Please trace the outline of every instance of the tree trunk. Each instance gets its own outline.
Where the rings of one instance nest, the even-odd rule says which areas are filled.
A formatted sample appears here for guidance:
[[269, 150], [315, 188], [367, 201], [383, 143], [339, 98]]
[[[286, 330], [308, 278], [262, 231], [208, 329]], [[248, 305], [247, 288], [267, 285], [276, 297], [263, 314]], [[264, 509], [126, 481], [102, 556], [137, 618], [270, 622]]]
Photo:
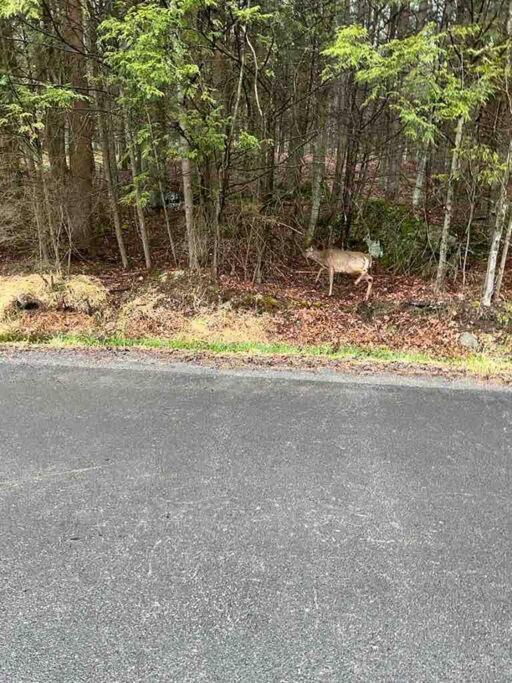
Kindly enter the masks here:
[[[46, 214], [46, 219], [44, 222], [43, 213], [40, 209], [38, 213], [41, 221], [47, 226], [54, 257], [54, 264], [55, 270], [59, 273], [61, 269], [60, 251], [59, 238], [55, 230], [54, 221], [50, 196], [42, 165], [41, 153], [34, 159], [29, 155], [27, 159], [31, 173], [35, 179], [37, 185], [42, 192], [38, 193], [41, 198], [44, 209], [44, 214]], [[41, 237], [44, 242], [41, 246], [43, 257], [49, 258], [46, 245], [46, 237], [44, 228]]]
[[508, 207], [507, 193], [511, 170], [512, 162], [512, 138], [509, 143], [505, 172], [500, 187], [500, 195], [497, 202], [498, 206], [487, 264], [486, 276], [485, 277], [481, 302], [482, 306], [487, 307], [491, 306], [495, 282], [495, 275], [504, 224]]
[[61, 187], [67, 182], [68, 170], [65, 145], [65, 115], [61, 112], [53, 110], [46, 111], [45, 136], [45, 144], [52, 173], [54, 179]]
[[[507, 197], [509, 180], [510, 180], [512, 161], [512, 137], [509, 142], [505, 172], [500, 188], [500, 196], [498, 202], [498, 210], [489, 253], [481, 303], [484, 307], [490, 307], [492, 300], [493, 292], [495, 285], [495, 274], [503, 228], [509, 203]], [[499, 282], [499, 287], [496, 281], [496, 290], [497, 288], [496, 301], [499, 296], [499, 290], [501, 287], [503, 275], [502, 268], [505, 269], [511, 227], [509, 222], [509, 227], [507, 231], [508, 240], [506, 240], [504, 247], [504, 257], [501, 262], [498, 276]], [[508, 8], [507, 31], [508, 38], [512, 39], [512, 0], [510, 0]], [[507, 83], [512, 67], [512, 53], [510, 45], [507, 50], [507, 58], [506, 73]], [[507, 85], [507, 94], [509, 97], [509, 110], [511, 109], [510, 96]]]
[[[108, 95], [105, 94], [106, 86], [101, 76], [98, 62], [92, 59], [89, 63], [91, 82], [96, 83], [95, 94], [95, 101], [99, 126], [104, 175], [106, 180], [109, 205], [121, 261], [124, 269], [128, 268], [128, 260], [124, 240], [118, 201], [118, 178], [114, 147], [111, 131], [107, 121], [106, 106]], [[97, 26], [96, 21], [89, 17], [87, 29], [89, 51], [94, 54], [97, 50]]]
[[398, 197], [399, 193], [402, 152], [401, 144], [395, 140], [394, 144], [396, 148], [389, 156], [388, 160], [386, 178], [386, 186], [385, 193], [387, 199], [395, 201]]
[[493, 301], [496, 305], [499, 301], [500, 294], [507, 261], [510, 243], [512, 236], [512, 214], [509, 219], [507, 230], [502, 250], [501, 259], [495, 286], [495, 289], [493, 297]]
[[[73, 245], [81, 249], [90, 248], [92, 239], [92, 208], [94, 161], [92, 145], [93, 129], [93, 120], [88, 110], [90, 105], [82, 99], [76, 99], [68, 115], [69, 125], [69, 165], [71, 176], [70, 180], [71, 184], [68, 210], [70, 221], [70, 235]], [[67, 56], [71, 83], [78, 94], [86, 95], [88, 91], [86, 71], [86, 58], [83, 54], [84, 50], [84, 33], [82, 7], [80, 0], [67, 0], [67, 24], [65, 34], [67, 43], [75, 50]]]
[[116, 132], [116, 139], [117, 143], [116, 147], [117, 161], [116, 166], [123, 171], [128, 171], [130, 168], [128, 146], [127, 142], [126, 137], [124, 122], [121, 122], [121, 124]]
[[449, 234], [453, 212], [453, 201], [454, 197], [455, 181], [458, 170], [460, 150], [462, 139], [464, 120], [460, 117], [457, 123], [455, 139], [455, 145], [452, 154], [451, 164], [446, 197], [444, 220], [441, 236], [440, 245], [439, 261], [437, 271], [435, 288], [436, 292], [440, 292], [444, 285], [446, 272], [448, 243]]
[[150, 134], [152, 150], [158, 176], [158, 184], [162, 205], [166, 227], [174, 263], [177, 263], [176, 251], [173, 237], [170, 222], [169, 213], [166, 205], [163, 182], [162, 179], [162, 170], [160, 165], [156, 143], [153, 131], [153, 128], [149, 111], [147, 117]]
[[325, 172], [325, 165], [327, 130], [325, 123], [325, 117], [326, 103], [320, 103], [320, 108], [318, 121], [319, 127], [319, 133], [315, 145], [313, 164], [312, 189], [311, 200], [312, 198], [310, 221], [306, 236], [306, 244], [308, 245], [313, 241], [317, 225], [322, 195], [322, 184]]
[[[122, 262], [123, 268], [127, 269], [129, 265], [123, 237], [121, 220], [118, 203], [117, 190], [117, 186], [113, 169], [113, 161], [111, 157], [111, 151], [108, 139], [108, 131], [104, 112], [100, 111], [99, 117], [102, 155], [109, 200], [110, 210], [114, 226], [118, 247]], [[100, 104], [97, 108], [101, 109]]]
[[420, 152], [420, 158], [418, 164], [415, 185], [412, 200], [412, 205], [415, 209], [419, 207], [423, 197], [426, 177], [426, 172], [428, 160], [428, 149], [425, 149]]
[[144, 213], [141, 196], [137, 167], [136, 153], [127, 115], [124, 112], [125, 131], [125, 135], [127, 143], [130, 161], [132, 179], [135, 195], [135, 202], [140, 234], [143, 247], [146, 268], [151, 269], [151, 259], [148, 235], [146, 230]]
[[345, 164], [345, 169], [341, 200], [343, 221], [341, 239], [343, 248], [346, 247], [352, 226], [354, 202], [354, 189], [356, 177], [356, 170], [358, 154], [358, 140], [359, 134], [355, 129], [348, 140]]
[[395, 201], [399, 196], [400, 179], [403, 151], [403, 147], [402, 140], [399, 134], [400, 122], [396, 120], [392, 119], [389, 124], [387, 132], [389, 140], [387, 147], [385, 170], [385, 195], [387, 200]]
[[47, 266], [49, 262], [49, 258], [47, 244], [45, 226], [47, 222], [45, 218], [43, 209], [44, 203], [44, 198], [41, 194], [41, 179], [36, 169], [36, 166], [30, 154], [27, 158], [27, 165], [30, 173], [31, 195], [33, 211], [37, 229], [40, 261], [42, 266]]
[[219, 170], [214, 160], [212, 162], [212, 175], [213, 179], [211, 184], [210, 193], [210, 213], [211, 227], [214, 238], [214, 243], [212, 261], [212, 272], [215, 277], [218, 275], [220, 248], [221, 227], [220, 223], [221, 209], [221, 200], [220, 196], [221, 180]]
[[466, 272], [469, 250], [471, 233], [471, 229], [473, 221], [476, 203], [477, 183], [476, 178], [473, 178], [470, 199], [470, 213], [468, 219], [466, 230], [466, 240], [462, 268], [462, 287], [465, 288], [466, 282]]
[[344, 130], [346, 123], [344, 119], [345, 103], [345, 86], [347, 82], [346, 74], [341, 75], [341, 85], [337, 100], [337, 107], [336, 116], [337, 120], [336, 135], [336, 162], [333, 180], [331, 194], [332, 213], [334, 213], [336, 204], [340, 196], [341, 190], [341, 182], [343, 171], [343, 167], [345, 155], [346, 137]]
[[429, 19], [430, 5], [430, 0], [420, 0], [417, 15], [417, 30], [421, 30], [427, 23]]
[[345, 118], [347, 122], [346, 147], [343, 181], [341, 188], [341, 195], [340, 199], [342, 215], [342, 231], [341, 238], [342, 246], [346, 247], [352, 225], [354, 202], [354, 194], [356, 175], [356, 170], [359, 150], [361, 130], [361, 112], [357, 109], [358, 90], [358, 86], [352, 73], [348, 81], [349, 95], [346, 100], [346, 109]]
[[190, 152], [190, 147], [187, 139], [183, 135], [181, 140], [182, 148], [182, 177], [186, 225], [189, 266], [191, 270], [199, 270], [199, 249], [194, 218], [193, 193], [192, 172], [191, 164], [189, 156]]

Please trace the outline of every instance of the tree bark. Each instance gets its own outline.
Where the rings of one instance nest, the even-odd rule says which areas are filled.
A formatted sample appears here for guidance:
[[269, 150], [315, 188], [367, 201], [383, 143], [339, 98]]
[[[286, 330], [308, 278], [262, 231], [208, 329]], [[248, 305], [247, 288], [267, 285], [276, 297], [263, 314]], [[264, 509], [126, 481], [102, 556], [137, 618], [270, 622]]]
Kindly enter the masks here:
[[114, 226], [115, 233], [123, 268], [127, 269], [129, 265], [123, 236], [121, 220], [118, 203], [117, 186], [113, 169], [113, 160], [111, 157], [111, 151], [108, 139], [108, 131], [104, 112], [101, 111], [99, 116], [102, 156], [108, 193], [110, 210]]
[[128, 149], [130, 161], [132, 179], [135, 196], [135, 203], [138, 220], [140, 234], [143, 247], [146, 268], [149, 270], [152, 266], [151, 259], [149, 240], [145, 224], [145, 219], [140, 190], [140, 182], [138, 176], [136, 153], [134, 144], [130, 128], [127, 114], [124, 112], [125, 133]]
[[192, 171], [189, 155], [190, 153], [190, 146], [188, 141], [184, 135], [181, 136], [182, 156], [181, 164], [182, 168], [182, 178], [184, 201], [189, 265], [191, 270], [199, 270], [199, 247], [196, 232], [196, 227], [194, 219], [193, 192]]
[[495, 284], [495, 275], [504, 224], [508, 207], [507, 193], [511, 170], [512, 162], [512, 138], [509, 144], [506, 165], [506, 169], [500, 187], [500, 195], [498, 201], [498, 207], [496, 217], [487, 264], [486, 276], [485, 277], [481, 302], [482, 306], [487, 307], [491, 306], [493, 293]]
[[341, 190], [341, 185], [345, 155], [346, 139], [345, 129], [346, 125], [344, 114], [346, 107], [345, 103], [348, 74], [342, 74], [340, 77], [340, 85], [337, 96], [335, 114], [336, 118], [335, 149], [336, 161], [330, 199], [332, 206], [332, 213], [334, 213], [336, 204], [340, 196]]
[[30, 155], [27, 156], [27, 164], [30, 174], [32, 204], [34, 217], [36, 224], [38, 239], [40, 261], [42, 266], [47, 266], [49, 262], [49, 257], [47, 245], [45, 225], [46, 221], [43, 210], [44, 202], [44, 198], [41, 194], [41, 178], [37, 171], [34, 161]]
[[69, 170], [67, 164], [65, 141], [65, 115], [61, 112], [50, 110], [46, 112], [45, 135], [45, 144], [51, 169], [55, 182], [62, 187], [67, 181]]
[[458, 171], [461, 142], [462, 142], [463, 126], [464, 122], [462, 116], [458, 119], [455, 136], [455, 144], [452, 153], [451, 165], [446, 196], [444, 220], [441, 236], [440, 245], [439, 261], [437, 271], [435, 288], [436, 292], [440, 292], [444, 286], [446, 273], [448, 242], [449, 234], [453, 212], [453, 205], [456, 175]]
[[[92, 208], [94, 161], [92, 144], [93, 130], [93, 120], [88, 109], [90, 105], [82, 99], [76, 99], [68, 115], [69, 127], [69, 163], [71, 188], [68, 207], [71, 238], [73, 245], [80, 249], [89, 249], [92, 241]], [[82, 6], [80, 0], [67, 0], [67, 24], [65, 34], [66, 41], [74, 50], [67, 56], [71, 84], [78, 94], [83, 96], [88, 94], [87, 72], [84, 53], [85, 49], [83, 17]]]
[[341, 200], [343, 221], [341, 238], [343, 247], [346, 247], [352, 226], [354, 202], [354, 189], [356, 177], [356, 171], [358, 152], [359, 133], [354, 129], [351, 134], [347, 144], [344, 179], [342, 190], [342, 196]]
[[[498, 209], [488, 258], [486, 274], [481, 302], [482, 306], [487, 307], [491, 306], [495, 285], [498, 290], [498, 282], [495, 283], [495, 274], [499, 251], [505, 219], [509, 204], [507, 196], [508, 192], [508, 186], [512, 168], [512, 137], [509, 142], [505, 172], [500, 188], [500, 196], [498, 202]], [[502, 267], [504, 272], [508, 250], [508, 245], [510, 241], [510, 223], [507, 232], [508, 238], [504, 246], [504, 250], [505, 256], [500, 265], [500, 271], [498, 275], [499, 281], [499, 289], [501, 289], [503, 274], [501, 271]], [[508, 81], [512, 68], [512, 54], [510, 45], [507, 50], [506, 81], [507, 79], [507, 94], [509, 98], [509, 110], [511, 110], [510, 94], [508, 91]], [[510, 40], [512, 37], [512, 0], [510, 0], [508, 9], [507, 30], [507, 35]], [[496, 301], [499, 296], [499, 290], [496, 296]]]
[[509, 219], [507, 230], [502, 250], [501, 258], [493, 296], [493, 301], [495, 304], [499, 302], [502, 284], [507, 262], [510, 243], [512, 236], [512, 214]]
[[318, 123], [319, 131], [314, 150], [311, 201], [311, 211], [310, 220], [306, 236], [306, 244], [309, 245], [313, 241], [318, 221], [322, 195], [322, 184], [325, 172], [325, 164], [327, 133], [326, 120], [325, 114], [327, 107], [326, 102], [319, 102]]
[[412, 205], [415, 209], [419, 207], [423, 197], [426, 177], [426, 171], [428, 160], [428, 149], [423, 149], [420, 154], [420, 158], [418, 164], [416, 177], [412, 200]]

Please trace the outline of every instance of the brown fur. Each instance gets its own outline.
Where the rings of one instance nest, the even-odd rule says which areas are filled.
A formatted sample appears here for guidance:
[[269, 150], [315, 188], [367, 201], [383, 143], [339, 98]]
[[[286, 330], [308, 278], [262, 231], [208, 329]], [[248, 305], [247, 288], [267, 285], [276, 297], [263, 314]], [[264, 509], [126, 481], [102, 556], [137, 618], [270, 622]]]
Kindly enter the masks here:
[[323, 270], [327, 270], [329, 274], [329, 296], [332, 296], [334, 273], [338, 272], [353, 275], [358, 275], [355, 284], [365, 281], [368, 285], [365, 297], [365, 302], [369, 298], [374, 278], [367, 273], [370, 268], [372, 263], [372, 259], [370, 255], [359, 252], [336, 249], [330, 249], [320, 250], [309, 247], [304, 254], [307, 259], [312, 259], [320, 265], [320, 269], [315, 282], [317, 282]]

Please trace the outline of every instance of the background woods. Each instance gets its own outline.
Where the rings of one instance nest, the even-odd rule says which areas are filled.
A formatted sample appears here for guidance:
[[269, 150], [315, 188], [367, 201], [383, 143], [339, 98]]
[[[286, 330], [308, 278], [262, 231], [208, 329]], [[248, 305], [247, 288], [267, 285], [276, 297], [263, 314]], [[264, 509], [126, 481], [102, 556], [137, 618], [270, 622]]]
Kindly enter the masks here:
[[406, 2], [327, 0], [172, 0], [157, 2], [92, 0], [3, 0], [0, 10], [0, 248], [10, 254], [30, 255], [43, 267], [61, 270], [76, 259], [117, 260], [126, 268], [142, 261], [148, 269], [158, 260], [239, 275], [259, 283], [275, 269], [285, 270], [307, 243], [361, 248], [378, 241], [383, 250], [382, 265], [392, 273], [419, 273], [433, 280], [439, 292], [455, 281], [465, 286], [469, 271], [478, 272], [482, 305], [498, 302], [506, 268], [512, 228], [509, 194], [512, 148], [510, 75], [512, 62], [512, 2], [455, 0]]

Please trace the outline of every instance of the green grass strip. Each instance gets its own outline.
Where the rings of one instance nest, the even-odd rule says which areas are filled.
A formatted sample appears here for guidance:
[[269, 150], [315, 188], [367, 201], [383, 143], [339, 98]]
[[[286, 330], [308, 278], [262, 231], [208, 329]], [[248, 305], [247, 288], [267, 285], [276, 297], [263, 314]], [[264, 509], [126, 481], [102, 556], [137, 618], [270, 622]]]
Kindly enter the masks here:
[[316, 357], [337, 360], [368, 362], [386, 364], [393, 363], [428, 366], [440, 368], [465, 370], [472, 374], [489, 376], [512, 372], [512, 360], [490, 357], [480, 353], [457, 358], [435, 357], [422, 353], [397, 351], [384, 347], [360, 347], [352, 345], [337, 346], [327, 345], [308, 345], [300, 346], [283, 343], [235, 342], [153, 338], [126, 338], [118, 336], [97, 336], [74, 334], [47, 335], [43, 334], [25, 334], [15, 332], [0, 334], [0, 344], [34, 344], [57, 348], [128, 348], [193, 351], [226, 354], [237, 354], [271, 356]]

